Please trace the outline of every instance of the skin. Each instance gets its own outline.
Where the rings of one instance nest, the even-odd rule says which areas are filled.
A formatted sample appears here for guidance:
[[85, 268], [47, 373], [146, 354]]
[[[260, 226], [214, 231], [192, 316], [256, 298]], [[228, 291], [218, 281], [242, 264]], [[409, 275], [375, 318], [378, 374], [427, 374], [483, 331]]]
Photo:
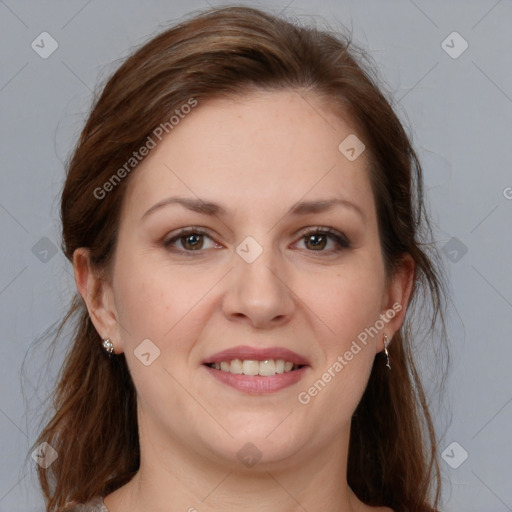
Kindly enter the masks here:
[[[283, 511], [309, 510], [338, 511], [390, 510], [369, 507], [360, 502], [345, 482], [351, 417], [367, 384], [375, 354], [383, 350], [383, 336], [392, 337], [402, 324], [412, 285], [413, 267], [409, 258], [393, 276], [386, 276], [381, 252], [374, 199], [367, 171], [368, 151], [351, 162], [337, 149], [341, 141], [356, 131], [349, 119], [336, 116], [317, 98], [288, 91], [251, 93], [238, 99], [218, 99], [199, 104], [149, 155], [130, 177], [122, 211], [118, 242], [110, 274], [104, 280], [89, 264], [87, 249], [78, 249], [74, 255], [75, 279], [99, 335], [113, 341], [116, 354], [124, 352], [137, 390], [141, 467], [134, 479], [104, 499], [111, 512], [252, 510]], [[267, 395], [249, 395], [224, 385], [211, 376], [200, 363], [214, 353], [238, 345], [288, 348], [306, 357], [311, 362], [301, 382]], [[360, 332], [371, 326], [397, 302], [403, 307], [307, 405], [298, 402], [298, 393], [307, 391], [350, 346]], [[164, 206], [141, 218], [149, 208], [172, 195], [214, 201], [231, 212], [225, 216], [193, 212], [177, 204]], [[357, 207], [338, 205], [327, 211], [295, 216], [286, 213], [298, 201], [344, 198]], [[187, 238], [173, 242], [174, 252], [162, 244], [183, 227], [203, 227], [209, 234], [199, 239], [200, 250], [187, 257]], [[348, 236], [350, 247], [337, 249], [335, 240], [323, 237], [319, 248], [303, 233], [319, 226], [332, 228]], [[263, 252], [253, 263], [245, 262], [235, 248], [249, 235], [261, 245]], [[133, 353], [143, 339], [149, 339], [160, 349], [160, 356], [146, 367]], [[263, 454], [257, 464], [248, 468], [237, 459], [237, 452], [249, 441]]]

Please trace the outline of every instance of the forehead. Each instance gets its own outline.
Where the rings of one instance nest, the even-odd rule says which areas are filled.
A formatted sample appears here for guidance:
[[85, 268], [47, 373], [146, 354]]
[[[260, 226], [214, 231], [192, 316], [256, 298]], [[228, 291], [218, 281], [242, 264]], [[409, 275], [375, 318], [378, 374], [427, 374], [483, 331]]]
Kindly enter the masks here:
[[348, 137], [358, 136], [350, 119], [334, 114], [332, 109], [317, 97], [289, 90], [257, 92], [235, 98], [219, 98], [201, 102], [188, 114], [184, 116], [140, 164], [130, 178], [125, 204], [130, 204], [129, 212], [140, 215], [153, 204], [171, 195], [183, 195], [222, 203], [239, 211], [253, 207], [266, 210], [270, 207], [288, 206], [302, 199], [315, 199], [339, 195], [360, 203], [373, 203], [367, 169], [368, 159], [365, 151], [351, 162], [338, 147]]

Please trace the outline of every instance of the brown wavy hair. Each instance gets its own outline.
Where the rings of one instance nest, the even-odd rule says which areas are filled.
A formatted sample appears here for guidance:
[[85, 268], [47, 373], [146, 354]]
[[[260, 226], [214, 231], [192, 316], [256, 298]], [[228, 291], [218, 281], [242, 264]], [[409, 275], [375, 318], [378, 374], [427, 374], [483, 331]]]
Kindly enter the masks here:
[[[92, 110], [67, 166], [67, 174], [61, 198], [62, 250], [70, 262], [77, 247], [89, 248], [93, 266], [108, 277], [114, 253], [122, 203], [129, 176], [117, 183], [103, 201], [94, 195], [146, 141], [149, 134], [191, 98], [200, 103], [215, 97], [237, 97], [255, 90], [292, 90], [315, 95], [333, 110], [351, 116], [364, 140], [370, 157], [369, 171], [376, 203], [384, 261], [389, 276], [407, 252], [415, 261], [415, 284], [406, 321], [391, 343], [392, 372], [387, 371], [383, 357], [376, 356], [368, 385], [353, 417], [347, 471], [348, 483], [357, 496], [368, 505], [391, 507], [395, 512], [436, 511], [440, 500], [440, 476], [435, 432], [414, 358], [411, 310], [422, 298], [430, 313], [426, 330], [431, 333], [440, 320], [443, 326], [443, 275], [430, 241], [432, 232], [424, 205], [421, 167], [410, 140], [385, 94], [369, 57], [347, 36], [281, 18], [256, 9], [231, 6], [199, 13], [151, 39], [123, 62], [94, 101]], [[65, 325], [75, 326], [52, 395], [49, 417], [32, 448], [46, 441], [58, 452], [58, 458], [46, 469], [37, 466], [37, 473], [48, 512], [62, 512], [70, 502], [83, 503], [98, 495], [106, 496], [129, 481], [139, 469], [140, 451], [138, 436], [136, 393], [123, 353], [108, 359], [82, 299], [77, 293], [54, 338], [61, 336]]]

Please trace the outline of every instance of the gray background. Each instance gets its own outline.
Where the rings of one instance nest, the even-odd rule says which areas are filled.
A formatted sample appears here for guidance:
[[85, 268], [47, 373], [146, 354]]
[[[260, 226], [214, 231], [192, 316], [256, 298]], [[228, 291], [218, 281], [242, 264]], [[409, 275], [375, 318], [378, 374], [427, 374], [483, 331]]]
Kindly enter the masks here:
[[[370, 51], [390, 92], [396, 96], [398, 113], [407, 124], [424, 167], [431, 208], [437, 226], [436, 236], [449, 272], [454, 306], [448, 316], [452, 361], [445, 392], [445, 403], [434, 416], [440, 431], [443, 473], [446, 484], [443, 511], [512, 511], [512, 445], [510, 435], [512, 420], [512, 389], [510, 376], [512, 311], [512, 229], [511, 123], [512, 119], [512, 2], [507, 0], [451, 1], [394, 0], [390, 1], [288, 0], [272, 3], [247, 3], [308, 20], [318, 14], [330, 22], [352, 26], [355, 41]], [[0, 205], [1, 263], [0, 270], [1, 379], [0, 418], [2, 463], [0, 467], [0, 511], [44, 510], [35, 479], [34, 463], [26, 451], [37, 435], [39, 406], [58, 367], [62, 352], [54, 354], [53, 369], [41, 376], [45, 351], [32, 355], [33, 342], [62, 315], [74, 289], [70, 266], [59, 252], [58, 196], [63, 180], [63, 165], [81, 128], [92, 99], [92, 92], [134, 47], [194, 9], [201, 9], [219, 2], [121, 1], [78, 0], [46, 1], [0, 0], [0, 58], [1, 172]], [[45, 30], [58, 42], [58, 49], [44, 60], [30, 45]], [[446, 37], [456, 30], [470, 46], [455, 59], [451, 57], [463, 48], [461, 39]], [[463, 463], [464, 450], [470, 455]]]

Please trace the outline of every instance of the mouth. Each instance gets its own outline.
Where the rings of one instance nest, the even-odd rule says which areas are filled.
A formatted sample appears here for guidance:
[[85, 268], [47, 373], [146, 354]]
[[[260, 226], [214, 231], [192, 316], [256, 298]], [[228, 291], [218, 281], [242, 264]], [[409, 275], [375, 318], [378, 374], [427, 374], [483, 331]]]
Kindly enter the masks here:
[[303, 357], [287, 349], [282, 348], [262, 349], [244, 346], [240, 346], [217, 353], [201, 363], [215, 379], [244, 393], [257, 394], [274, 392], [289, 386], [297, 382], [302, 378], [309, 367], [308, 361]]
[[211, 368], [236, 375], [262, 376], [267, 377], [290, 372], [295, 371], [305, 366], [281, 359], [267, 359], [260, 361], [252, 359], [234, 359], [230, 361], [226, 361], [207, 363], [206, 365]]

